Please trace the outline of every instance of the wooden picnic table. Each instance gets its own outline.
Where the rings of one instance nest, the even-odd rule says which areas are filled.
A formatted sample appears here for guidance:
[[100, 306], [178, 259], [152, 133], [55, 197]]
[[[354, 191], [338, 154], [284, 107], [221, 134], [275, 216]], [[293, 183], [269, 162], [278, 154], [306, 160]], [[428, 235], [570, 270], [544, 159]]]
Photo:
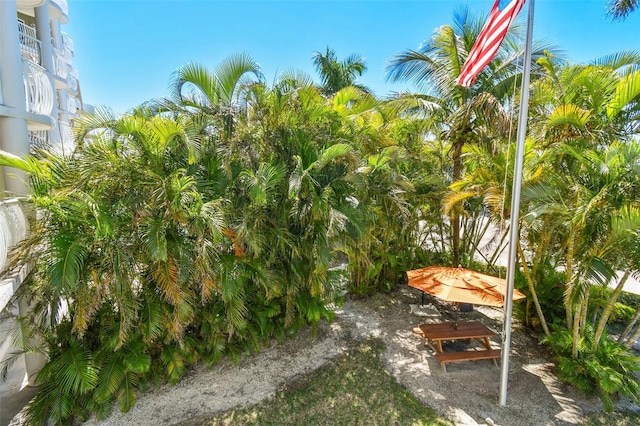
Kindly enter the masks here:
[[[501, 354], [500, 350], [492, 349], [489, 338], [497, 334], [480, 322], [474, 321], [471, 322], [419, 324], [419, 334], [421, 334], [423, 344], [429, 344], [436, 354], [435, 357], [440, 363], [444, 372], [446, 372], [446, 363], [453, 362], [483, 359], [491, 359], [496, 366], [496, 360]], [[442, 341], [457, 340], [467, 340], [469, 343], [471, 339], [478, 341], [485, 349], [454, 352], [444, 352], [442, 345]]]

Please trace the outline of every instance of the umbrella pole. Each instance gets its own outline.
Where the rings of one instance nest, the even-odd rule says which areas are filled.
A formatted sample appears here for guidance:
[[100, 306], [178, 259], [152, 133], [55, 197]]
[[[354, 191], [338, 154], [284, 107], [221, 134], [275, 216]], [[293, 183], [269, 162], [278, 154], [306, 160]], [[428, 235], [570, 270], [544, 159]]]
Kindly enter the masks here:
[[453, 326], [454, 330], [457, 330], [458, 328], [458, 324], [460, 308], [460, 303], [456, 303], [456, 310], [455, 321]]

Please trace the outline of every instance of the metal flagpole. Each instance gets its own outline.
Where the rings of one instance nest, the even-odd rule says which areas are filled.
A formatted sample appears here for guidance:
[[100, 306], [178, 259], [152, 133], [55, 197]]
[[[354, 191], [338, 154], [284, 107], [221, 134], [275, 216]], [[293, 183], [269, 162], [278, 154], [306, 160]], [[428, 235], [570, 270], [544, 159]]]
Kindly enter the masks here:
[[509, 247], [509, 255], [507, 271], [507, 287], [503, 325], [499, 403], [502, 407], [506, 405], [511, 335], [511, 323], [513, 307], [513, 296], [516, 260], [517, 246], [519, 235], [519, 213], [524, 151], [528, 114], [529, 89], [534, 6], [534, 0], [529, 0], [529, 6], [524, 57], [524, 62], [517, 136], [512, 192]]

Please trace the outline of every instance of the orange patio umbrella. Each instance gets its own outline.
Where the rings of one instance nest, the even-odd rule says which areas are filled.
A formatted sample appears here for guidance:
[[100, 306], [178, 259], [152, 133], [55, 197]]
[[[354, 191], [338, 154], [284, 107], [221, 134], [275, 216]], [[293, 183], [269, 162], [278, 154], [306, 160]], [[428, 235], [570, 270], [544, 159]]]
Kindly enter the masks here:
[[[507, 284], [506, 280], [469, 269], [437, 266], [430, 266], [424, 268], [407, 271], [408, 285], [446, 301], [451, 302], [504, 307]], [[515, 288], [512, 300], [517, 301], [527, 297]]]

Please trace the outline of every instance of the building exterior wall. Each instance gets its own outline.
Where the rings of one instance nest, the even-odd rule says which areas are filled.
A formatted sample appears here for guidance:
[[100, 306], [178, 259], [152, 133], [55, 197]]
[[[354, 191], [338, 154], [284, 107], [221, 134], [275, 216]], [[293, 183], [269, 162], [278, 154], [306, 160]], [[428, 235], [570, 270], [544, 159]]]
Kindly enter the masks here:
[[[83, 109], [77, 73], [72, 63], [74, 52], [73, 41], [70, 36], [61, 31], [61, 25], [68, 23], [68, 9], [66, 0], [0, 0], [0, 149], [16, 155], [26, 155], [35, 147], [70, 155], [75, 147], [70, 130], [70, 123]], [[9, 275], [5, 272], [11, 247], [29, 233], [28, 217], [18, 198], [27, 194], [27, 182], [18, 170], [0, 166], [0, 311], [10, 312], [17, 309], [21, 315], [27, 315], [29, 307], [22, 301], [14, 301], [12, 297], [24, 279], [25, 271]], [[6, 327], [0, 327], [0, 358], [9, 351]], [[27, 358], [25, 363], [28, 376], [32, 379], [42, 361]]]

